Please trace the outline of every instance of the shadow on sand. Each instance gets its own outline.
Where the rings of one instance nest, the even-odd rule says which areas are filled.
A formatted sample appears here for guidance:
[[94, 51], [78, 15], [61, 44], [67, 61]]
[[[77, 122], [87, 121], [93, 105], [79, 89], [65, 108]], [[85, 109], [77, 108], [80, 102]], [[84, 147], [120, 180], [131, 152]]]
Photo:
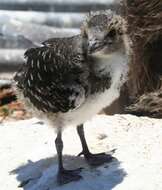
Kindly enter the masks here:
[[17, 175], [17, 179], [20, 183], [20, 186], [25, 190], [100, 190], [98, 189], [107, 190], [111, 190], [117, 185], [121, 183], [126, 175], [126, 172], [121, 168], [120, 167], [120, 162], [116, 159], [115, 158], [112, 162], [96, 168], [90, 168], [85, 162], [84, 158], [67, 155], [64, 155], [64, 164], [66, 168], [70, 169], [75, 168], [82, 167], [84, 168], [81, 173], [81, 175], [83, 179], [79, 181], [70, 183], [65, 185], [59, 186], [58, 185], [56, 181], [57, 169], [57, 158], [56, 156], [51, 158], [42, 159], [36, 162], [28, 161], [28, 163], [15, 169], [15, 170], [10, 173], [12, 174], [16, 174]]

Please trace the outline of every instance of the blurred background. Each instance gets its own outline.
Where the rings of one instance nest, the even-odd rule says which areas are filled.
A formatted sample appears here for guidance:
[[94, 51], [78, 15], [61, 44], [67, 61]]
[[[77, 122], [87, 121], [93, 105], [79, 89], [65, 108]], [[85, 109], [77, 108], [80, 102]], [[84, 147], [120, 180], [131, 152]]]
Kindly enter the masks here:
[[86, 13], [92, 10], [109, 9], [117, 9], [117, 3], [112, 0], [49, 0], [0, 0], [0, 72], [13, 71], [17, 69], [18, 65], [22, 63], [24, 50], [31, 47], [36, 46], [41, 44], [41, 42], [49, 38], [55, 37], [59, 37], [72, 35], [79, 33], [79, 28], [82, 21]]
[[162, 118], [162, 45], [162, 13], [162, 1], [156, 0], [146, 1], [148, 0], [124, 0], [123, 6], [121, 0], [0, 0], [0, 122], [8, 118], [24, 119], [30, 116], [19, 102], [15, 101], [16, 99], [15, 93], [11, 87], [11, 80], [14, 74], [18, 69], [24, 60], [24, 53], [26, 49], [33, 47], [40, 46], [42, 42], [50, 38], [67, 36], [71, 36], [80, 33], [80, 26], [86, 14], [91, 11], [110, 9], [120, 14], [123, 14], [127, 20], [128, 26], [128, 34], [132, 42], [132, 55], [130, 55], [130, 67], [129, 78], [126, 84], [122, 87], [120, 97], [108, 108], [104, 109], [105, 114], [124, 113], [129, 113], [141, 116], [146, 116], [158, 118]]
[[9, 115], [18, 118], [18, 117], [22, 118], [27, 116], [27, 114], [20, 103], [14, 102], [15, 98], [15, 95], [12, 89], [10, 88], [11, 84], [11, 80], [14, 74], [18, 69], [23, 62], [24, 57], [23, 55], [26, 49], [40, 45], [42, 41], [55, 37], [71, 36], [80, 32], [80, 26], [86, 13], [92, 10], [97, 10], [110, 9], [118, 11], [119, 9], [119, 0], [52, 0], [0, 0], [0, 120], [2, 120]]

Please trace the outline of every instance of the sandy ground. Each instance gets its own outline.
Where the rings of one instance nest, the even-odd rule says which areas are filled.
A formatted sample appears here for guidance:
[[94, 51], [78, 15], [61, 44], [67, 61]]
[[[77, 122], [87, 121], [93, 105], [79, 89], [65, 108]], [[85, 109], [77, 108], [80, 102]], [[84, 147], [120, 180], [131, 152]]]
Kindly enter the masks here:
[[[64, 132], [63, 138], [65, 147], [64, 150], [64, 163], [67, 168], [84, 167], [83, 171], [81, 173], [83, 179], [77, 182], [73, 182], [59, 187], [56, 182], [57, 160], [54, 144], [55, 134], [53, 130], [45, 125], [43, 125], [36, 122], [39, 120], [33, 119], [15, 122], [7, 122], [0, 125], [0, 137], [1, 141], [0, 146], [0, 189], [3, 190], [59, 190], [112, 190], [162, 190], [162, 120], [150, 119], [145, 117], [139, 118], [134, 116], [126, 115], [105, 116], [100, 115], [86, 123], [85, 129], [88, 142], [90, 149], [94, 152], [110, 151], [115, 148], [117, 150], [113, 155], [117, 158], [112, 163], [106, 164], [97, 168], [91, 168], [87, 165], [82, 157], [75, 157], [81, 150], [79, 139], [74, 128], [70, 127], [66, 130]], [[18, 188], [18, 185], [24, 183], [23, 188]]]

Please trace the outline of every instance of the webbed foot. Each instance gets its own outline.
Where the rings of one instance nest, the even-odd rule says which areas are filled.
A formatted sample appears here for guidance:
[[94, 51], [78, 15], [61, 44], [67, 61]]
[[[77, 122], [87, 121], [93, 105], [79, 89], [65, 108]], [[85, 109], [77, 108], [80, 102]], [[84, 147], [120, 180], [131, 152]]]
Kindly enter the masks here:
[[93, 154], [89, 152], [87, 153], [81, 152], [78, 156], [84, 155], [85, 158], [88, 164], [92, 166], [99, 166], [105, 163], [108, 163], [110, 162], [115, 158], [110, 154], [103, 153]]
[[81, 179], [82, 177], [82, 176], [78, 174], [81, 172], [82, 168], [77, 168], [79, 169], [71, 170], [66, 170], [64, 169], [58, 172], [57, 179], [57, 180], [60, 186], [61, 185], [66, 184], [73, 181], [77, 181]]

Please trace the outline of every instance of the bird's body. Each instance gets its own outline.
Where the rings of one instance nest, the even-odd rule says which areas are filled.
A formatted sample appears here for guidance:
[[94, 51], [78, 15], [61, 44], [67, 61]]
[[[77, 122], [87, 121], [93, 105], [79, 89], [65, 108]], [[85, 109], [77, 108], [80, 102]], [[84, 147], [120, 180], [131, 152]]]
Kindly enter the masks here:
[[85, 61], [84, 49], [81, 39], [80, 41], [80, 35], [68, 38], [60, 38], [52, 39], [45, 43], [43, 47], [41, 47], [30, 49], [25, 53], [26, 61], [23, 67], [17, 74], [15, 78], [17, 82], [17, 95], [34, 114], [40, 118], [46, 118], [53, 122], [58, 118], [61, 113], [65, 113], [74, 109], [75, 109], [81, 105], [87, 95], [88, 91], [88, 84], [87, 80], [89, 71], [89, 69]]
[[82, 124], [91, 118], [105, 107], [110, 105], [120, 94], [120, 88], [126, 79], [128, 69], [127, 50], [127, 43], [126, 36], [124, 33], [124, 23], [122, 18], [109, 11], [107, 12], [97, 12], [91, 15], [83, 25], [81, 34], [72, 37], [64, 38], [56, 38], [45, 41], [42, 47], [29, 49], [25, 54], [26, 61], [15, 77], [17, 92], [19, 99], [23, 101], [28, 108], [38, 117], [42, 119], [45, 119], [50, 122], [57, 132], [56, 145], [58, 156], [59, 164], [58, 179], [59, 183], [67, 183], [67, 182], [80, 179], [80, 176], [74, 172], [65, 170], [62, 161], [62, 155], [63, 143], [61, 137], [61, 129], [70, 125], [77, 126], [77, 130], [82, 144], [83, 150], [82, 152], [89, 163], [93, 165], [98, 165], [105, 162], [110, 161], [113, 157], [104, 154], [94, 155], [90, 153], [85, 139]]
[[[110, 105], [120, 94], [120, 87], [125, 82], [127, 70], [127, 56], [118, 52], [111, 55], [103, 55], [99, 53], [92, 55], [86, 55], [82, 46], [78, 41], [79, 41], [80, 36], [74, 36], [76, 37], [66, 38], [67, 42], [75, 41], [71, 49], [69, 43], [65, 43], [63, 47], [55, 46], [54, 45], [61, 42], [63, 39], [59, 39], [52, 40], [53, 46], [46, 45], [42, 47], [28, 50], [25, 54], [27, 62], [25, 64], [23, 69], [17, 74], [17, 78], [19, 78], [18, 86], [20, 86], [17, 91], [18, 98], [23, 101], [31, 112], [39, 118], [50, 121], [52, 127], [59, 127], [58, 123], [65, 127], [71, 125], [76, 126], [87, 121], [100, 111], [105, 107]], [[68, 55], [72, 55], [69, 57], [62, 57], [61, 50], [63, 53], [64, 49]]]

